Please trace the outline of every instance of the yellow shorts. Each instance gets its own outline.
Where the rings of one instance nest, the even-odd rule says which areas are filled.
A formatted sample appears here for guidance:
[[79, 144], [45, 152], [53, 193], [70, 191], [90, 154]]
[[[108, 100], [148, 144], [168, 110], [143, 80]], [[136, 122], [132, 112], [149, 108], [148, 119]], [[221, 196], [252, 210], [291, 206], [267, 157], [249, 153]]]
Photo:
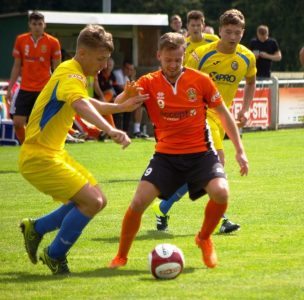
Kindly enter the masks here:
[[218, 150], [223, 150], [223, 141], [225, 134], [225, 132], [223, 128], [220, 120], [209, 115], [208, 116], [207, 120], [211, 131], [212, 137], [214, 144], [215, 149]]
[[89, 183], [94, 186], [97, 185], [97, 181], [89, 171], [71, 157], [65, 150], [57, 151], [52, 151], [49, 149], [39, 146], [23, 145], [20, 152], [19, 159], [19, 169], [24, 178], [27, 180], [40, 191], [48, 195], [52, 196], [54, 200], [65, 203], [75, 195], [85, 184]]

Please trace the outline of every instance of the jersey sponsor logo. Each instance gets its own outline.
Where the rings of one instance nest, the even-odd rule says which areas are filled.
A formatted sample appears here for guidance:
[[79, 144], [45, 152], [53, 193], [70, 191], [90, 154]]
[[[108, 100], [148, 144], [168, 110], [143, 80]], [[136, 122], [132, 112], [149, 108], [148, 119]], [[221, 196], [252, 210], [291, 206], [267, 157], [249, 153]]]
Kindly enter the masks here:
[[220, 63], [222, 61], [215, 61], [214, 60], [213, 65], [216, 65]]
[[231, 68], [235, 71], [239, 68], [238, 62], [237, 61], [233, 61], [231, 64]]
[[86, 86], [86, 79], [82, 76], [79, 74], [70, 74], [69, 73], [68, 78], [74, 78], [79, 80], [85, 84]]
[[147, 168], [144, 174], [144, 176], [149, 176], [152, 172], [153, 169], [150, 167], [148, 168]]
[[236, 78], [236, 76], [235, 75], [225, 74], [220, 74], [216, 72], [212, 72], [210, 73], [209, 74], [209, 75], [214, 82], [227, 82], [231, 83], [235, 82]]
[[193, 102], [197, 101], [197, 93], [195, 89], [194, 88], [190, 88], [185, 92], [187, 93], [188, 101]]
[[166, 111], [168, 112], [162, 111], [161, 114], [162, 118], [168, 121], [178, 121], [184, 119], [188, 117], [191, 117], [196, 115], [196, 110], [194, 109], [190, 109], [192, 110], [177, 111], [171, 112], [173, 111]]

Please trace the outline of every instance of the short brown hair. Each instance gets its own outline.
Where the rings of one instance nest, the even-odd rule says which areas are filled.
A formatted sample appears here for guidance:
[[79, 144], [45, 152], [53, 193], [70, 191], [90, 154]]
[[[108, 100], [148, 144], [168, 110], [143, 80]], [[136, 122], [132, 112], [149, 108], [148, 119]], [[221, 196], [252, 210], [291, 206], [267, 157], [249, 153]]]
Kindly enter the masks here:
[[28, 19], [30, 23], [33, 20], [40, 20], [44, 21], [44, 19], [45, 19], [43, 14], [37, 11], [33, 11], [29, 16]]
[[201, 11], [197, 10], [193, 10], [189, 12], [188, 11], [187, 18], [187, 23], [189, 23], [191, 19], [196, 20], [201, 20], [201, 21], [204, 25], [205, 21], [204, 13]]
[[260, 25], [259, 27], [258, 25], [257, 32], [257, 33], [263, 36], [267, 35], [268, 33], [269, 35], [269, 30], [268, 26], [264, 25]]
[[225, 11], [220, 17], [219, 22], [220, 23], [219, 26], [221, 27], [225, 25], [241, 25], [242, 28], [245, 28], [245, 18], [244, 16], [239, 10], [235, 9]]
[[176, 14], [170, 17], [170, 23], [171, 23], [176, 20], [181, 21], [181, 17], [178, 15]]
[[168, 49], [175, 50], [173, 49], [177, 49], [181, 46], [184, 46], [185, 44], [184, 36], [182, 34], [174, 32], [168, 32], [161, 36], [159, 41], [158, 50]]
[[90, 48], [105, 48], [111, 52], [113, 52], [114, 48], [113, 40], [112, 38], [112, 34], [108, 32], [106, 32], [104, 28], [102, 26], [98, 25], [88, 25], [83, 29], [81, 31], [77, 39], [77, 48], [82, 46]]

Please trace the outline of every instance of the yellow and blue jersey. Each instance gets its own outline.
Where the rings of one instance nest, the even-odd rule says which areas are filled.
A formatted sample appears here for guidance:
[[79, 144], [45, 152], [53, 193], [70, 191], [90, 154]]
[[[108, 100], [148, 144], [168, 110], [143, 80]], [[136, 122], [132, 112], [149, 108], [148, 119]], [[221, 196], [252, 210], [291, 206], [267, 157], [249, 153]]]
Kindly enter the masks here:
[[63, 150], [67, 134], [73, 123], [75, 112], [71, 105], [76, 100], [81, 99], [88, 99], [87, 83], [86, 78], [79, 63], [76, 60], [72, 59], [62, 63], [58, 66], [50, 79], [39, 95], [37, 99], [29, 119], [26, 129], [25, 145], [39, 145], [51, 150]]
[[186, 64], [191, 54], [195, 49], [199, 47], [213, 42], [219, 40], [219, 38], [217, 35], [204, 33], [203, 35], [203, 39], [201, 41], [197, 42], [192, 42], [190, 36], [185, 39], [186, 41], [186, 47], [185, 52], [184, 65]]
[[186, 66], [196, 69], [209, 75], [215, 83], [227, 107], [230, 107], [241, 80], [247, 77], [253, 77], [256, 73], [256, 63], [254, 54], [249, 49], [239, 43], [234, 53], [228, 54], [221, 53], [217, 49], [218, 41], [200, 47], [195, 50], [187, 61]]

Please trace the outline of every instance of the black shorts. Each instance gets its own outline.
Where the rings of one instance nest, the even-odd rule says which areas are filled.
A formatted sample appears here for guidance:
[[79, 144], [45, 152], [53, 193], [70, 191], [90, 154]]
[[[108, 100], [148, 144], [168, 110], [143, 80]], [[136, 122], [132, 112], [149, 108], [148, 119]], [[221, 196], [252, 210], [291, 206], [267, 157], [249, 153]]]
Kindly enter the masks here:
[[27, 91], [23, 90], [20, 89], [17, 96], [15, 104], [15, 111], [14, 115], [22, 116], [26, 116], [29, 117], [30, 115], [36, 100], [40, 92], [31, 91]]
[[156, 186], [160, 191], [159, 199], [167, 199], [174, 194], [178, 188], [186, 183], [188, 184], [189, 196], [193, 201], [206, 194], [205, 188], [210, 180], [220, 177], [222, 178], [226, 178], [223, 166], [219, 161], [218, 157], [212, 150], [207, 152], [188, 154], [183, 154], [175, 155], [169, 154], [155, 153], [144, 173], [141, 179], [149, 182]]

